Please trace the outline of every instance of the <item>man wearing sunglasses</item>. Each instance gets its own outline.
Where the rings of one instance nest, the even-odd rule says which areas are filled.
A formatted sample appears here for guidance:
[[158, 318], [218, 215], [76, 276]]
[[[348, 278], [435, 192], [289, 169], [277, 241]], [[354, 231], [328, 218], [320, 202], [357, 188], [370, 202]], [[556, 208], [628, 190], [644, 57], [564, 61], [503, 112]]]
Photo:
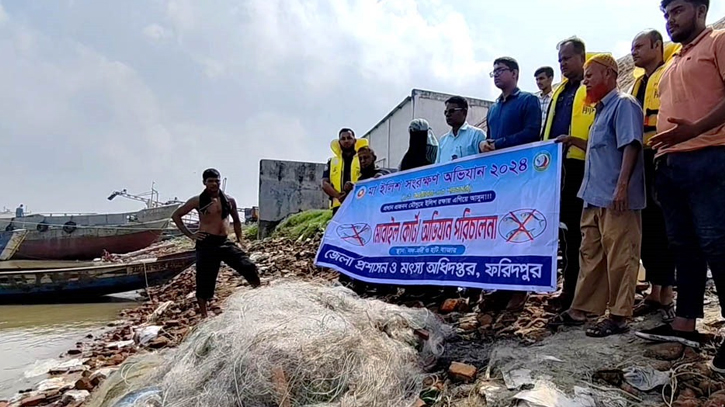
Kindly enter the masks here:
[[455, 96], [448, 99], [445, 104], [446, 107], [444, 112], [447, 124], [451, 126], [451, 130], [443, 136], [440, 141], [439, 153], [437, 157], [437, 163], [447, 163], [468, 156], [474, 155], [480, 153], [479, 146], [486, 138], [484, 131], [479, 128], [470, 125], [466, 122], [468, 110], [468, 102], [463, 97]]

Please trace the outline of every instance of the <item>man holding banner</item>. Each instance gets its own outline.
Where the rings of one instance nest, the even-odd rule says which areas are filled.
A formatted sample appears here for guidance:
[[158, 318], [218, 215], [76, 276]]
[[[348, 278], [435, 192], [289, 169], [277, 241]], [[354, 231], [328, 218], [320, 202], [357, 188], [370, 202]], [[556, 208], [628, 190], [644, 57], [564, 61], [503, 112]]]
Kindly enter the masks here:
[[493, 290], [554, 292], [556, 288], [560, 189], [550, 187], [561, 183], [562, 145], [551, 142], [536, 142], [432, 166], [428, 166], [357, 183], [340, 210], [327, 227], [316, 258], [316, 266], [332, 268], [348, 276], [365, 282], [406, 286], [432, 285]]
[[[480, 143], [480, 151], [489, 152], [537, 141], [541, 126], [541, 110], [538, 98], [531, 93], [522, 91], [518, 88], [518, 82], [520, 71], [518, 63], [515, 59], [508, 57], [503, 57], [495, 59], [493, 69], [490, 75], [493, 79], [496, 87], [502, 92], [488, 112], [487, 117], [487, 123], [489, 139]], [[518, 311], [523, 308], [528, 297], [528, 292], [508, 292], [495, 295], [496, 303], [501, 303], [500, 308], [506, 303], [506, 311]]]
[[643, 129], [643, 116], [640, 106], [634, 97], [617, 90], [618, 64], [610, 54], [597, 54], [586, 61], [584, 80], [587, 92], [587, 103], [596, 104], [596, 115], [587, 141], [572, 136], [560, 136], [557, 141], [576, 146], [586, 152], [584, 179], [578, 195], [585, 202], [581, 220], [582, 242], [580, 250], [580, 270], [573, 302], [569, 310], [554, 318], [549, 324], [554, 327], [564, 325], [571, 326], [584, 325], [588, 314], [603, 315], [609, 307], [609, 316], [599, 321], [585, 332], [587, 336], [602, 337], [623, 333], [628, 330], [627, 320], [632, 314], [639, 264], [641, 241], [641, 211], [645, 206], [644, 164], [642, 151]]

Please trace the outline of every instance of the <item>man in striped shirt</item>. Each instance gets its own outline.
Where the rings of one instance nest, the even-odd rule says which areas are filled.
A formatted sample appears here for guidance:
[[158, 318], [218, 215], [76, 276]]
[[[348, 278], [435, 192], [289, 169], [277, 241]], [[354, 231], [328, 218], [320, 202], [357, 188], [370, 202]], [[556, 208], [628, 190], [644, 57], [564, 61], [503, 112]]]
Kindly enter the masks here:
[[546, 118], [553, 94], [553, 87], [552, 87], [554, 76], [554, 70], [550, 67], [546, 66], [540, 68], [535, 71], [535, 78], [537, 86], [541, 91], [536, 93], [536, 95], [539, 99], [542, 117], [541, 123], [542, 129], [546, 122]]

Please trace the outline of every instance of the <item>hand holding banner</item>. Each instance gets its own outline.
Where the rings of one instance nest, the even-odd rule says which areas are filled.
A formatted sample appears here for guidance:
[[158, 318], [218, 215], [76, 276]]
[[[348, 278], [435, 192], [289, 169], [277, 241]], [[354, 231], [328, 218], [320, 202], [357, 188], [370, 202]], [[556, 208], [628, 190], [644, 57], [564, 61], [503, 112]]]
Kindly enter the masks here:
[[561, 174], [561, 144], [539, 142], [458, 160], [454, 162], [397, 173], [357, 184], [327, 228], [316, 259], [316, 265], [331, 268], [364, 282], [400, 285], [441, 285], [506, 290], [551, 292], [556, 290], [558, 238]]

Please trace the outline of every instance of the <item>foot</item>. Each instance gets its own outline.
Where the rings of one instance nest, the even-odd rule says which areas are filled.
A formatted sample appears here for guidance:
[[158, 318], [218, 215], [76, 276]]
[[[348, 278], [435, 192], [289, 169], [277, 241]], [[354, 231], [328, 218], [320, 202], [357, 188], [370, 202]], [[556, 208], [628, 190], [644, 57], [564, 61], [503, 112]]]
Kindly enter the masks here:
[[635, 332], [636, 336], [642, 339], [654, 342], [674, 342], [698, 349], [700, 345], [700, 337], [698, 331], [682, 331], [674, 330], [670, 324], [665, 324], [652, 329]]
[[675, 311], [675, 306], [674, 302], [671, 302], [667, 305], [662, 305], [660, 309], [660, 313], [662, 314], [662, 318], [663, 322], [668, 323], [673, 322], [676, 316]]
[[714, 372], [725, 375], [725, 345], [721, 345], [718, 350], [716, 355], [709, 365], [711, 370]]
[[656, 313], [656, 312], [662, 308], [662, 304], [657, 301], [650, 299], [646, 298], [640, 302], [634, 307], [633, 312], [633, 316], [636, 317], [644, 316]]
[[510, 299], [507, 305], [505, 310], [511, 312], [515, 312], [523, 310], [525, 306], [527, 300], [529, 296], [529, 292], [515, 292]]
[[549, 328], [557, 328], [561, 326], [582, 326], [586, 322], [586, 318], [576, 318], [571, 315], [568, 311], [565, 311], [550, 320], [547, 324]]
[[599, 321], [593, 326], [587, 329], [585, 333], [588, 337], [602, 338], [614, 335], [625, 333], [629, 331], [629, 327], [626, 321], [615, 321], [610, 318], [604, 318]]

